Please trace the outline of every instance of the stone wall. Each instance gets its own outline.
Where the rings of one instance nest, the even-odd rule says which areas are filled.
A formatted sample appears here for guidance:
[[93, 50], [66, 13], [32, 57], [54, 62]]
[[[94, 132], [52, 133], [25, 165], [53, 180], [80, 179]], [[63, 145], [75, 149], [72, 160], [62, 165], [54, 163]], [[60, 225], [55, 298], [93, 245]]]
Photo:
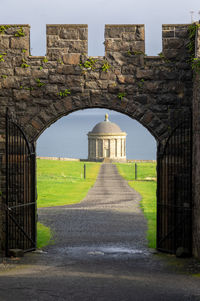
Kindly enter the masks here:
[[[191, 66], [188, 61], [189, 55], [187, 45], [189, 40], [188, 35], [188, 25], [163, 25], [162, 31], [163, 39], [163, 50], [159, 56], [151, 57], [145, 55], [144, 25], [105, 25], [105, 56], [93, 58], [87, 56], [87, 25], [47, 25], [47, 53], [45, 57], [30, 56], [30, 25], [16, 25], [0, 26], [1, 31], [0, 38], [0, 157], [1, 169], [1, 189], [5, 199], [5, 116], [7, 107], [15, 114], [19, 123], [30, 141], [35, 142], [41, 133], [56, 120], [74, 111], [89, 108], [108, 108], [125, 114], [138, 121], [148, 129], [160, 145], [164, 145], [167, 138], [173, 129], [175, 121], [183, 119], [192, 109], [193, 82]], [[198, 170], [196, 166], [196, 175]]]
[[[197, 73], [195, 76], [194, 81], [193, 107], [193, 163], [193, 192], [194, 206], [193, 210], [194, 214], [193, 215], [193, 236], [194, 254], [200, 258], [200, 74]], [[196, 44], [196, 57], [200, 58], [200, 27], [197, 33]]]

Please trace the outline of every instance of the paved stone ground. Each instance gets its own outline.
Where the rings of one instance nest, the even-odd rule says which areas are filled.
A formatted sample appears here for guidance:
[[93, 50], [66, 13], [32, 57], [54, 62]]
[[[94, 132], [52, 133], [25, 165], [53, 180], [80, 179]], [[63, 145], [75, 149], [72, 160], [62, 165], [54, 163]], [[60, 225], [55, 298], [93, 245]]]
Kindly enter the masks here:
[[200, 300], [200, 278], [196, 278], [184, 273], [184, 269], [178, 267], [186, 263], [181, 259], [177, 260], [170, 256], [161, 256], [148, 250], [145, 235], [147, 224], [139, 207], [140, 195], [129, 187], [126, 181], [120, 177], [114, 165], [103, 163], [97, 181], [84, 200], [79, 204], [68, 206], [39, 209], [39, 220], [50, 227], [54, 232], [55, 243], [45, 248], [43, 252], [28, 253], [23, 259], [7, 264], [2, 264], [0, 271], [0, 301], [20, 300], [39, 301], [63, 300], [76, 301], [141, 301], [151, 300], [158, 301], [162, 300], [179, 301], [185, 300], [190, 301]]

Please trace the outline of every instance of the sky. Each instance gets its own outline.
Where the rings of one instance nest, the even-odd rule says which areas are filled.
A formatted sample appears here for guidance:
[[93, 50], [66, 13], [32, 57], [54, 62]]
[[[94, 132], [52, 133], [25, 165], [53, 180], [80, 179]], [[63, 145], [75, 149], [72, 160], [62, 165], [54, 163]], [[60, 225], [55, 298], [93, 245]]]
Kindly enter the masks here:
[[89, 55], [95, 56], [104, 55], [104, 24], [145, 24], [146, 42], [146, 53], [149, 55], [157, 55], [161, 50], [161, 24], [191, 23], [191, 17], [190, 11], [194, 11], [194, 20], [200, 19], [200, 15], [198, 13], [200, 9], [200, 0], [170, 0], [166, 1], [156, 0], [119, 0], [58, 0], [54, 1], [50, 0], [1, 0], [0, 15], [0, 24], [31, 24], [31, 55], [45, 55], [46, 49], [46, 24], [88, 24], [89, 28]]
[[[141, 1], [137, 0], [70, 0], [58, 0], [54, 1], [50, 0], [0, 0], [1, 5], [0, 10], [0, 24], [30, 24], [31, 28], [31, 55], [45, 55], [46, 51], [46, 24], [88, 24], [89, 28], [88, 47], [88, 54], [91, 56], [104, 56], [104, 28], [105, 24], [145, 24], [145, 53], [148, 55], [156, 55], [162, 51], [162, 42], [161, 38], [162, 24], [180, 24], [191, 23], [193, 17], [194, 22], [200, 19], [200, 0], [170, 0], [166, 1], [156, 0], [145, 0]], [[45, 147], [42, 150], [42, 145], [49, 145], [46, 149], [50, 147], [52, 139], [57, 138], [59, 129], [63, 128], [64, 121], [59, 123], [59, 120], [57, 125], [53, 125], [42, 134], [38, 141], [38, 149], [41, 149], [41, 154], [45, 155]], [[131, 128], [128, 117], [122, 114], [123, 119], [122, 124], [126, 129], [126, 124], [132, 130], [128, 134], [131, 140], [136, 139], [131, 136], [134, 131], [134, 125], [138, 129], [135, 122]], [[140, 140], [144, 139], [150, 141], [146, 138], [149, 134], [146, 129], [141, 126], [143, 131], [140, 128]], [[151, 152], [155, 151], [152, 159], [155, 159], [156, 145], [155, 140], [151, 135], [152, 143], [147, 145], [153, 144]], [[73, 131], [73, 126], [66, 122], [71, 130], [71, 137], [77, 134]], [[72, 116], [71, 121], [77, 116], [78, 123], [80, 111]], [[77, 157], [75, 150], [79, 148], [75, 145], [74, 150], [74, 157]], [[56, 143], [61, 145], [63, 137]], [[98, 114], [98, 111], [93, 110], [91, 114]], [[87, 109], [83, 114], [88, 114]], [[191, 11], [195, 12], [191, 15]], [[78, 124], [82, 128], [82, 124]], [[48, 141], [47, 137], [50, 137]]]

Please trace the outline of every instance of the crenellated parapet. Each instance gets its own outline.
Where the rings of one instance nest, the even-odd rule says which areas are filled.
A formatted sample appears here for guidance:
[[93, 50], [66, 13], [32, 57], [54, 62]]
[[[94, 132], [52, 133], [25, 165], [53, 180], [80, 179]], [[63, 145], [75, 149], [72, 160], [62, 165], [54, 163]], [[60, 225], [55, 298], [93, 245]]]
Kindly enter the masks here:
[[[149, 129], [152, 134], [159, 140], [168, 135], [168, 129], [173, 123], [174, 118], [191, 107], [192, 83], [192, 68], [186, 59], [189, 55], [187, 46], [188, 42], [188, 25], [163, 25], [163, 52], [157, 56], [151, 57], [145, 55], [145, 32], [144, 25], [105, 25], [105, 57], [89, 57], [87, 53], [88, 45], [88, 25], [62, 25], [47, 25], [47, 45], [46, 56], [30, 56], [30, 25], [0, 25], [0, 98], [3, 115], [7, 106], [16, 111], [20, 121], [26, 126], [25, 131], [35, 138], [45, 128], [44, 121], [52, 123], [59, 109], [59, 114], [65, 114], [66, 110], [71, 111], [87, 107], [100, 107], [109, 108], [126, 113], [136, 119]], [[52, 104], [51, 114], [45, 112]], [[40, 113], [44, 117], [38, 117]]]
[[[47, 43], [46, 56], [30, 56], [30, 25], [0, 25], [0, 88], [1, 114], [4, 115], [7, 106], [14, 110], [30, 136], [35, 139], [46, 126], [44, 122], [50, 124], [56, 119], [57, 111], [61, 115], [71, 111], [88, 107], [102, 107], [124, 112], [136, 119], [149, 129], [152, 134], [159, 140], [168, 135], [168, 129], [173, 125], [173, 119], [191, 108], [192, 86], [192, 73], [191, 66], [187, 59], [189, 55], [187, 46], [189, 41], [188, 30], [188, 25], [163, 25], [163, 48], [162, 53], [154, 57], [145, 56], [145, 32], [144, 25], [105, 25], [105, 57], [89, 57], [87, 53], [88, 47], [88, 25], [58, 24], [56, 25], [47, 25]], [[51, 112], [46, 111], [52, 106]]]

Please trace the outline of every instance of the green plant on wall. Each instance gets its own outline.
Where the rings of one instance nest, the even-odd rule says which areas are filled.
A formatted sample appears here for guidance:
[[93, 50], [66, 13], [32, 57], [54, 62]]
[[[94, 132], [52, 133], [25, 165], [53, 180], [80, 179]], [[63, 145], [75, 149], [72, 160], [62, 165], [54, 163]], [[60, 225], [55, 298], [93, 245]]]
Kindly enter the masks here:
[[164, 60], [165, 63], [170, 63], [170, 60], [166, 58], [162, 52], [158, 53], [158, 56], [163, 60]]
[[104, 63], [102, 67], [102, 71], [104, 72], [108, 72], [108, 71], [111, 67], [111, 65], [106, 61], [104, 61]]
[[83, 63], [81, 59], [79, 66], [81, 67], [81, 69], [94, 70], [95, 70], [96, 66], [96, 62], [99, 60], [93, 58], [92, 56], [91, 58], [89, 58], [84, 62]]
[[29, 65], [28, 65], [25, 59], [22, 59], [21, 69], [22, 68], [27, 68], [31, 66]]
[[191, 64], [192, 69], [197, 73], [200, 73], [200, 58], [196, 58], [195, 55], [195, 47], [196, 33], [198, 29], [199, 27], [200, 29], [200, 24], [194, 23], [193, 23], [189, 26], [188, 30], [189, 34], [189, 42], [187, 46], [190, 54], [190, 59], [189, 61]]
[[62, 60], [62, 59], [59, 58], [57, 61], [59, 65], [60, 64], [63, 65], [64, 64]]
[[57, 94], [62, 97], [66, 97], [71, 94], [71, 91], [68, 89], [63, 90], [65, 91], [61, 91]]
[[1, 75], [1, 78], [6, 79], [7, 77], [7, 75]]
[[127, 52], [128, 56], [137, 55], [142, 55], [146, 56], [146, 54], [142, 51], [134, 50], [130, 50], [130, 48]]
[[193, 70], [198, 73], [200, 73], [200, 59], [198, 58], [193, 58], [192, 61], [191, 65]]
[[141, 79], [138, 83], [138, 87], [141, 88], [143, 88], [144, 82], [145, 82], [144, 79]]
[[6, 30], [11, 27], [8, 25], [1, 25], [0, 28], [0, 34], [5, 34]]
[[40, 81], [42, 80], [38, 79], [35, 79], [36, 82], [38, 87], [41, 87], [45, 85], [46, 84]]
[[7, 53], [4, 53], [0, 54], [0, 62], [4, 62], [5, 61], [4, 56], [8, 54]]
[[45, 57], [43, 60], [44, 63], [47, 63], [48, 61], [47, 57], [46, 59]]
[[119, 92], [117, 96], [120, 100], [124, 100], [123, 99], [126, 95], [126, 93], [124, 92]]
[[15, 37], [24, 37], [25, 35], [25, 34], [22, 27], [21, 26], [15, 34]]
[[20, 86], [20, 89], [31, 91], [33, 91], [35, 89], [32, 87]]

